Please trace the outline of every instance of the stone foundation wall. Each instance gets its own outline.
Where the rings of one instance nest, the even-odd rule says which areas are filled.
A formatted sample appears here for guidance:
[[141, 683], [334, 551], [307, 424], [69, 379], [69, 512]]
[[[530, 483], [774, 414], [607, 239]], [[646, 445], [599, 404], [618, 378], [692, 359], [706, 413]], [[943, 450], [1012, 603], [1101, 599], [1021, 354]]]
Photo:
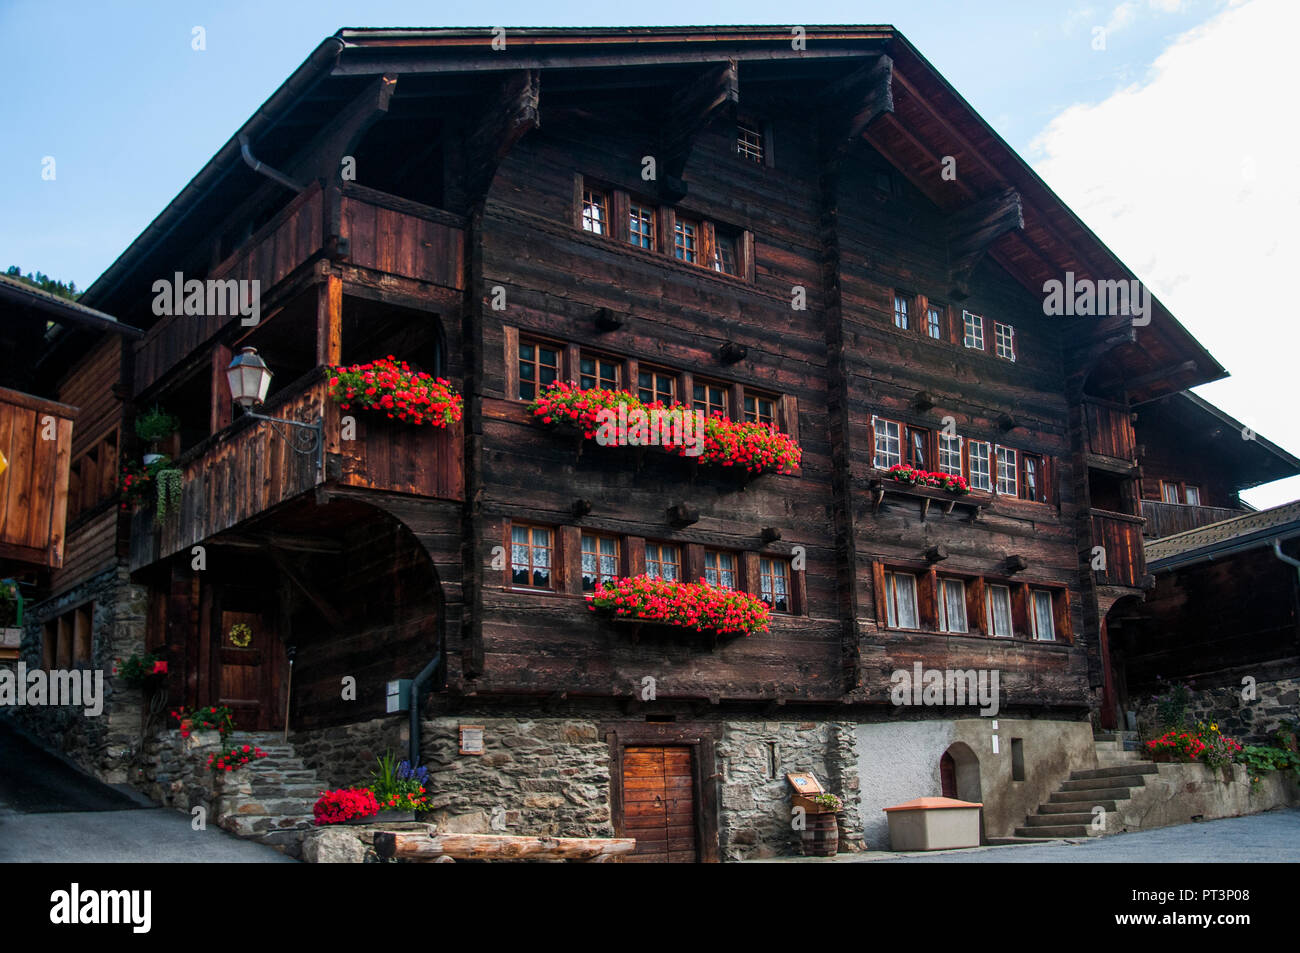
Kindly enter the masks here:
[[378, 758], [391, 750], [400, 761], [408, 758], [408, 714], [402, 713], [337, 727], [291, 732], [290, 739], [296, 752], [330, 789], [358, 786], [367, 782], [372, 772], [376, 770]]
[[[1217, 724], [1220, 731], [1244, 744], [1273, 744], [1272, 732], [1287, 722], [1300, 722], [1300, 677], [1256, 682], [1253, 699], [1242, 699], [1243, 685], [1233, 685], [1192, 690], [1190, 703], [1187, 710], [1187, 723], [1192, 726], [1198, 721]], [[1161, 733], [1154, 704], [1146, 704], [1138, 710], [1138, 729], [1144, 739], [1154, 738]]]
[[130, 582], [126, 568], [118, 568], [99, 575], [68, 592], [30, 607], [25, 613], [22, 659], [29, 670], [42, 668], [42, 628], [47, 621], [93, 600], [91, 664], [78, 666], [103, 673], [104, 708], [98, 717], [87, 716], [82, 707], [24, 706], [13, 712], [27, 730], [49, 747], [61, 752], [92, 774], [109, 784], [127, 782], [130, 764], [141, 743], [143, 697], [140, 689], [127, 686], [121, 678], [112, 675], [115, 659], [144, 653], [147, 604], [147, 590]]

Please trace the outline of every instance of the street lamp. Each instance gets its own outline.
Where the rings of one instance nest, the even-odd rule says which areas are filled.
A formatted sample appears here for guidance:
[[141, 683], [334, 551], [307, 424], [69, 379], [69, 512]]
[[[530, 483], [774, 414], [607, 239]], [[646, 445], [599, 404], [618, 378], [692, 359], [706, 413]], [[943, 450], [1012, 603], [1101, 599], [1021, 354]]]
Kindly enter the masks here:
[[[270, 422], [273, 429], [283, 437], [295, 452], [302, 454], [315, 453], [317, 468], [321, 466], [321, 453], [323, 441], [323, 421], [319, 418], [312, 423], [272, 417], [255, 412], [252, 408], [263, 403], [269, 390], [272, 372], [253, 347], [244, 347], [234, 358], [226, 371], [232, 399], [239, 405], [246, 416]], [[295, 437], [291, 437], [279, 428], [278, 423], [294, 428]]]

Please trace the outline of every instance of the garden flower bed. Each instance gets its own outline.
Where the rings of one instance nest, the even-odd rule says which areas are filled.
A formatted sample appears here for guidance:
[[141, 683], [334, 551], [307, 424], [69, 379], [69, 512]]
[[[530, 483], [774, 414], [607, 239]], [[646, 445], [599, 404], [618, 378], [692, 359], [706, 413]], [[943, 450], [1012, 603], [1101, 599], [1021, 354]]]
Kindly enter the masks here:
[[591, 611], [606, 613], [615, 618], [628, 619], [680, 627], [700, 632], [750, 635], [768, 630], [771, 610], [765, 603], [742, 592], [702, 581], [698, 583], [671, 582], [644, 575], [599, 583], [595, 592], [585, 596]]
[[[529, 406], [531, 414], [543, 424], [571, 426], [585, 438], [604, 446], [659, 446], [670, 453], [698, 460], [701, 464], [736, 468], [752, 474], [788, 473], [799, 468], [802, 451], [796, 441], [772, 427], [756, 423], [732, 421], [719, 415], [703, 417], [703, 434], [694, 433], [694, 410], [685, 404], [644, 403], [632, 392], [599, 388], [583, 389], [572, 383], [558, 382], [545, 389]], [[658, 421], [672, 421], [676, 426], [660, 425]]]

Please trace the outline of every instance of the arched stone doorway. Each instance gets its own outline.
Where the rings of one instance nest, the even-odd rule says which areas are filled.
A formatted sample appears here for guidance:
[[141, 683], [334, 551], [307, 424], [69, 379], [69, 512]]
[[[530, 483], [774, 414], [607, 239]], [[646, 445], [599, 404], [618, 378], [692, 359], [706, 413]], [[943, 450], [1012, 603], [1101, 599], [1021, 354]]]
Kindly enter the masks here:
[[[940, 757], [940, 772], [941, 792], [943, 796], [973, 803], [983, 803], [979, 758], [965, 742], [953, 742]], [[980, 841], [985, 843], [984, 821], [983, 810], [980, 814]]]

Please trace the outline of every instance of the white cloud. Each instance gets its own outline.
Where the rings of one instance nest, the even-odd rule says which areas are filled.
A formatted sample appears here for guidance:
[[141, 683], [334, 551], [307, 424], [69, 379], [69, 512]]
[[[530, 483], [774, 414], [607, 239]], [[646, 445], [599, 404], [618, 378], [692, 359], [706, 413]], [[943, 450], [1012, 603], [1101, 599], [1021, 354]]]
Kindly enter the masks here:
[[1184, 0], [1149, 0], [1149, 6], [1153, 9], [1163, 13], [1173, 13], [1181, 11], [1185, 5]]
[[1131, 1], [1121, 3], [1112, 10], [1110, 17], [1105, 26], [1106, 34], [1117, 32], [1130, 24], [1135, 20], [1138, 9], [1138, 3]]
[[[1300, 370], [1296, 365], [1300, 339], [1294, 303], [1293, 275], [1300, 262], [1300, 164], [1300, 125], [1294, 122], [1290, 94], [1300, 87], [1300, 62], [1290, 45], [1300, 28], [1300, 5], [1291, 0], [1250, 0], [1229, 8], [1175, 40], [1154, 63], [1146, 81], [1124, 88], [1100, 103], [1073, 105], [1058, 115], [1031, 144], [1036, 170], [1235, 376], [1228, 381], [1205, 388], [1202, 393], [1260, 433], [1295, 453], [1300, 452]], [[1300, 495], [1300, 486], [1280, 486], [1250, 495], [1253, 502], [1270, 505]]]

